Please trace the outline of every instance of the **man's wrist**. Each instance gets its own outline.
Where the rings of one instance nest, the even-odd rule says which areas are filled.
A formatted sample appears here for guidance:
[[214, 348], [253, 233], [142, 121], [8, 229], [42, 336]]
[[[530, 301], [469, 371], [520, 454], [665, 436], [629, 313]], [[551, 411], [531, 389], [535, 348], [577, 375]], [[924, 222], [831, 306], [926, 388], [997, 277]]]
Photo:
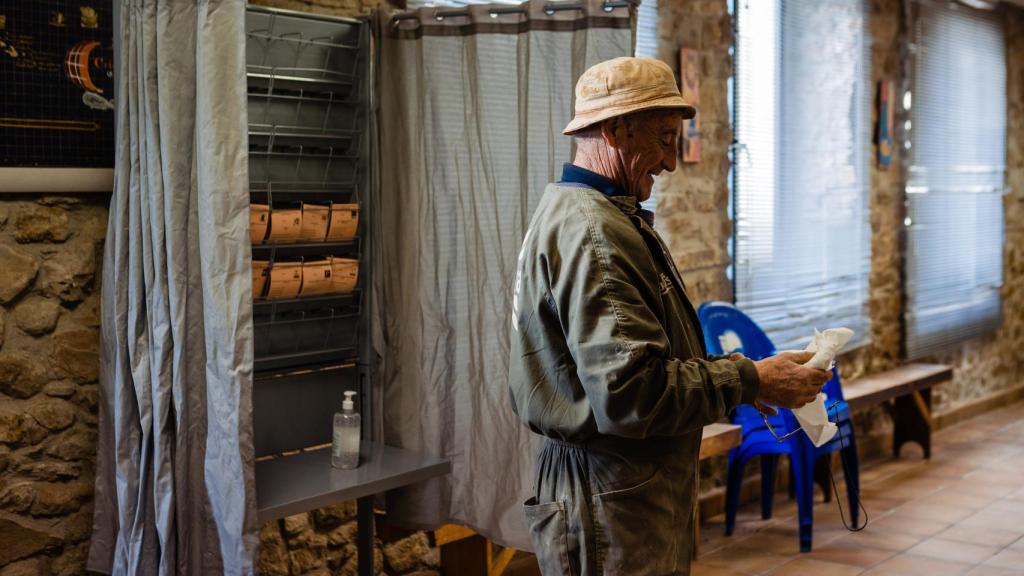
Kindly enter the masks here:
[[753, 405], [758, 396], [760, 387], [760, 380], [757, 369], [753, 361], [748, 358], [744, 358], [734, 361], [740, 376], [742, 390], [741, 403], [746, 404]]

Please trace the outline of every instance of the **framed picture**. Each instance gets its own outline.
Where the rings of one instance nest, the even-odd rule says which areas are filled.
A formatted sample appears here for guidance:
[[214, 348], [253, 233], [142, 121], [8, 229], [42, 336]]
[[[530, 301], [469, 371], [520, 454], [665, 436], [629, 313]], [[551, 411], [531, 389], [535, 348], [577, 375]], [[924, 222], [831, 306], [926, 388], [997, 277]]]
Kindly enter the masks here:
[[683, 121], [680, 157], [684, 163], [695, 163], [700, 161], [701, 153], [700, 121], [699, 106], [700, 101], [699, 92], [699, 80], [700, 58], [698, 49], [682, 48], [680, 52], [680, 89], [683, 99], [688, 103], [698, 108], [698, 113], [694, 118]]
[[114, 118], [113, 8], [111, 0], [35, 0], [0, 3], [0, 191], [88, 191], [111, 189], [114, 160]]

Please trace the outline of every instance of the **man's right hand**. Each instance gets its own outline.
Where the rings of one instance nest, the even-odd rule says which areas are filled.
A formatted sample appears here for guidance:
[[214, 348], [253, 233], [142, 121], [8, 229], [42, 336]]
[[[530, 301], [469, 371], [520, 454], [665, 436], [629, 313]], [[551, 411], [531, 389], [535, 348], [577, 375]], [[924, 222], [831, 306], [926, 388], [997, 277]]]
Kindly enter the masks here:
[[798, 408], [813, 401], [823, 386], [831, 377], [831, 372], [802, 366], [815, 355], [811, 352], [785, 352], [754, 363], [760, 380], [758, 401], [765, 404], [787, 408]]

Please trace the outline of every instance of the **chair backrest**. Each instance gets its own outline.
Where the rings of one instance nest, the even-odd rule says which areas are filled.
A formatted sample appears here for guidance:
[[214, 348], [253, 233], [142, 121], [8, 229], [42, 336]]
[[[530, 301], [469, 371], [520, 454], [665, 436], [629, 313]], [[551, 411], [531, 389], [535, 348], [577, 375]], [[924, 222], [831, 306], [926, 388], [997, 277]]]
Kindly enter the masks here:
[[703, 329], [706, 345], [710, 354], [727, 354], [739, 351], [752, 360], [760, 360], [775, 354], [776, 349], [764, 331], [747, 315], [731, 304], [717, 301], [703, 303], [698, 310], [698, 317]]

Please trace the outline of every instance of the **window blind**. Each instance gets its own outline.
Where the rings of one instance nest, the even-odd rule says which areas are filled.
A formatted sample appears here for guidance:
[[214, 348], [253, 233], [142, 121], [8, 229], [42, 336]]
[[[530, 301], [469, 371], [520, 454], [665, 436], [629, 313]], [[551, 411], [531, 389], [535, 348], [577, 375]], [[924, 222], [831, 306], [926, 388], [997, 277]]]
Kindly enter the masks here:
[[635, 57], [657, 58], [657, 25], [658, 5], [657, 0], [642, 0], [637, 9]]
[[734, 275], [736, 304], [758, 322], [779, 349], [804, 348], [814, 330], [845, 325], [855, 332], [853, 344], [866, 342], [868, 335], [868, 282], [870, 266], [870, 234], [868, 212], [871, 104], [868, 13], [866, 0], [737, 0], [736, 73], [733, 110], [737, 143], [734, 149]]
[[1002, 27], [997, 14], [944, 4], [920, 3], [915, 6], [914, 36], [916, 45], [913, 90], [904, 103], [910, 105], [910, 165], [907, 186], [905, 347], [908, 358], [921, 357], [995, 329], [1001, 322], [1002, 247], [1004, 222], [1002, 196], [1004, 192], [1006, 124], [1006, 70]]

